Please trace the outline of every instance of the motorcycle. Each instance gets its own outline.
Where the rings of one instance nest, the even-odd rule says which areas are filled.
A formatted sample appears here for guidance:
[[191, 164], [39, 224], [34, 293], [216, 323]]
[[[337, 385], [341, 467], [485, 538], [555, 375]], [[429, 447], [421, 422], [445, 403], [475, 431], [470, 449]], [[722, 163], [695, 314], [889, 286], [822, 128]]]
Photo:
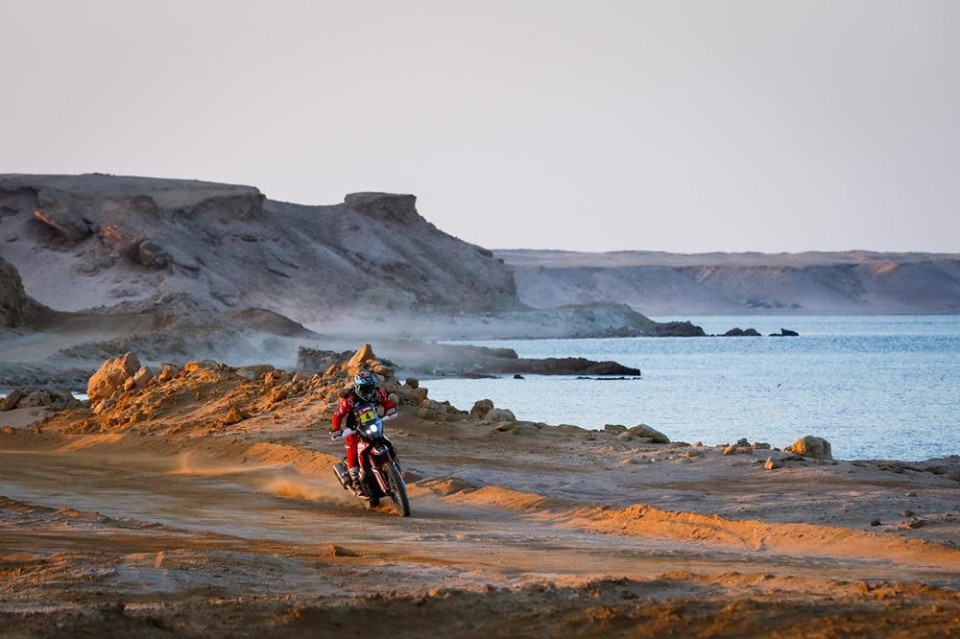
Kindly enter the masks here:
[[[354, 429], [339, 430], [341, 436], [356, 432], [360, 437], [357, 448], [361, 471], [360, 479], [362, 496], [358, 495], [368, 509], [379, 506], [382, 498], [389, 497], [397, 513], [404, 518], [410, 516], [410, 507], [405, 484], [393, 445], [384, 433], [384, 422], [396, 417], [396, 413], [380, 417], [375, 406], [368, 403], [355, 407], [356, 425]], [[340, 462], [334, 465], [333, 469], [343, 489], [348, 490], [353, 486], [344, 459]]]

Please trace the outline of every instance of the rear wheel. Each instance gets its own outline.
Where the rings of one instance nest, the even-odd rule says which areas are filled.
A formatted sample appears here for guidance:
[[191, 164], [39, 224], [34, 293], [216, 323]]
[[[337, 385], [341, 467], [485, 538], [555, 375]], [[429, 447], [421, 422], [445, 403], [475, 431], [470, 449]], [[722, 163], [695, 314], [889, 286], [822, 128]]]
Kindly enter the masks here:
[[405, 483], [402, 478], [399, 468], [394, 460], [390, 459], [388, 463], [383, 466], [384, 470], [389, 481], [390, 489], [390, 497], [398, 514], [404, 517], [410, 516], [410, 508]]

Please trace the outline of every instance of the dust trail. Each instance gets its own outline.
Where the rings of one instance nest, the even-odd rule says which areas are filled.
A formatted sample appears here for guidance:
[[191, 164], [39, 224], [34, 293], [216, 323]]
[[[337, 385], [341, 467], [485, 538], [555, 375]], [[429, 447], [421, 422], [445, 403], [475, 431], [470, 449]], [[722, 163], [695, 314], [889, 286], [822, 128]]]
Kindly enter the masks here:
[[341, 487], [331, 473], [307, 477], [296, 470], [290, 462], [257, 462], [222, 463], [202, 461], [195, 455], [189, 452], [178, 454], [175, 467], [167, 473], [173, 475], [203, 477], [234, 476], [245, 485], [280, 498], [313, 502], [334, 502], [344, 504], [352, 503], [352, 498]]
[[237, 474], [247, 474], [277, 469], [281, 466], [275, 464], [237, 463], [212, 463], [199, 461], [193, 453], [185, 452], [178, 455], [175, 467], [168, 473], [174, 475], [184, 475], [208, 477]]
[[352, 497], [339, 485], [331, 474], [329, 480], [318, 478], [308, 478], [294, 472], [287, 471], [265, 480], [260, 485], [260, 489], [268, 493], [282, 498], [315, 502], [330, 501], [346, 504], [354, 502]]

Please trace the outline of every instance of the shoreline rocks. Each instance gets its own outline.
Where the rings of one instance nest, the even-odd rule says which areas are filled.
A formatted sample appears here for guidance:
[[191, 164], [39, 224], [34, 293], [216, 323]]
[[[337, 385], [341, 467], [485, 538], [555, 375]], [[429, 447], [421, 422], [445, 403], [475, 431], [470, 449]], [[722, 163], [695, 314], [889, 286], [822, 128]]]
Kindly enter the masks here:
[[785, 451], [807, 458], [829, 461], [833, 461], [831, 444], [825, 439], [811, 435], [807, 435], [799, 439], [789, 446], [785, 447]]

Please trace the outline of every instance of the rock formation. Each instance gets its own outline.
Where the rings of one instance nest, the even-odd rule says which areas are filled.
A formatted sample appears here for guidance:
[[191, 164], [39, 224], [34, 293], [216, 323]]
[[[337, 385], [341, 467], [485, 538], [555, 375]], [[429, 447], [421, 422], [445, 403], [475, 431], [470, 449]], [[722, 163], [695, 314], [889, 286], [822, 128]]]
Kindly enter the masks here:
[[348, 195], [342, 204], [330, 206], [303, 206], [267, 200], [256, 188], [189, 181], [88, 175], [84, 176], [0, 176], [0, 227], [5, 239], [4, 255], [21, 273], [27, 290], [54, 308], [66, 311], [152, 300], [161, 295], [185, 293], [196, 299], [209, 300], [220, 311], [267, 309], [299, 322], [315, 321], [325, 313], [368, 312], [372, 309], [400, 311], [485, 312], [519, 309], [511, 272], [487, 251], [442, 233], [417, 213], [414, 196], [370, 193]]
[[801, 438], [785, 448], [786, 451], [804, 457], [822, 460], [833, 460], [831, 443], [822, 438], [808, 435]]
[[[483, 347], [466, 345], [426, 344], [411, 342], [386, 342], [382, 344], [383, 352], [403, 365], [404, 369], [412, 373], [430, 375], [477, 377], [520, 374], [559, 375], [624, 376], [639, 377], [642, 371], [611, 361], [595, 361], [582, 358], [520, 358], [513, 349]], [[327, 370], [330, 366], [343, 359], [346, 353], [299, 347], [296, 370], [311, 374]]]
[[611, 301], [622, 302], [653, 316], [825, 313], [833, 314], [960, 313], [960, 254], [878, 253], [863, 251], [787, 254], [734, 253], [682, 254], [634, 251], [603, 253], [510, 250], [494, 252], [514, 269], [518, 293], [522, 302], [540, 308]]
[[13, 328], [34, 326], [50, 319], [53, 315], [52, 311], [27, 296], [18, 270], [0, 256], [0, 328]]

